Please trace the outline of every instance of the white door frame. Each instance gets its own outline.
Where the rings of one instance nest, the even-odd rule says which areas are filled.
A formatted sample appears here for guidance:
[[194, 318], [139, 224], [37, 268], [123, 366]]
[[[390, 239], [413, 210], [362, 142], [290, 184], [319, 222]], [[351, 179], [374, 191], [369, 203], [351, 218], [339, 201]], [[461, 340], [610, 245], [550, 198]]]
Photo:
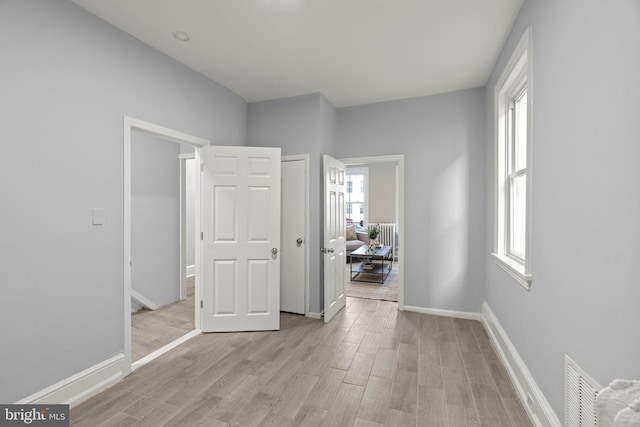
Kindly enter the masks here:
[[404, 261], [405, 257], [404, 244], [405, 240], [404, 235], [404, 179], [405, 175], [404, 168], [404, 155], [400, 154], [398, 155], [391, 155], [366, 157], [344, 158], [338, 159], [343, 162], [348, 166], [362, 166], [366, 164], [381, 163], [397, 162], [398, 166], [398, 180], [397, 184], [398, 192], [398, 222], [397, 226], [398, 232], [399, 245], [398, 245], [400, 256], [398, 260], [398, 310], [404, 311]]
[[[180, 252], [180, 301], [185, 300], [187, 296], [186, 278], [188, 277], [187, 273], [186, 246], [187, 242], [186, 229], [186, 160], [195, 160], [195, 153], [184, 153], [179, 155], [180, 169]], [[195, 197], [200, 197], [197, 193]]]
[[310, 229], [310, 215], [309, 192], [309, 176], [310, 154], [303, 154], [301, 155], [290, 155], [281, 157], [281, 162], [294, 161], [304, 161], [305, 169], [305, 180], [304, 184], [305, 192], [305, 211], [304, 216], [305, 226], [304, 237], [303, 235], [305, 246], [304, 252], [305, 262], [305, 281], [304, 285], [305, 291], [305, 317], [310, 313], [310, 303], [309, 299], [310, 293], [309, 285], [310, 281], [309, 274], [310, 247], [309, 243]]
[[[345, 176], [352, 174], [357, 175], [362, 174], [364, 178], [364, 189], [365, 187], [364, 196], [364, 213], [363, 220], [364, 224], [368, 224], [369, 220], [368, 216], [369, 208], [369, 169], [367, 165], [358, 166], [352, 165], [351, 171], [347, 170], [345, 172]], [[352, 171], [354, 173], [348, 173]]]
[[[164, 140], [194, 146], [196, 150], [211, 143], [207, 140], [127, 116], [124, 116], [124, 130], [123, 134], [124, 146], [124, 152], [123, 183], [124, 187], [123, 210], [123, 261], [124, 273], [123, 282], [124, 310], [124, 355], [125, 359], [124, 372], [125, 376], [135, 369], [147, 363], [187, 339], [198, 334], [200, 329], [200, 309], [199, 304], [195, 303], [195, 330], [140, 360], [132, 367], [131, 342], [131, 203], [132, 174], [131, 163], [131, 148], [132, 132], [136, 131], [148, 134]], [[199, 223], [200, 219], [198, 206], [196, 206], [196, 230], [200, 228]], [[195, 302], [199, 301], [200, 283], [196, 283], [195, 288], [196, 295]], [[198, 268], [199, 252], [199, 245], [196, 245], [196, 268]], [[200, 175], [196, 174], [198, 181]], [[199, 199], [195, 198], [197, 205]], [[199, 275], [196, 273], [197, 280]]]

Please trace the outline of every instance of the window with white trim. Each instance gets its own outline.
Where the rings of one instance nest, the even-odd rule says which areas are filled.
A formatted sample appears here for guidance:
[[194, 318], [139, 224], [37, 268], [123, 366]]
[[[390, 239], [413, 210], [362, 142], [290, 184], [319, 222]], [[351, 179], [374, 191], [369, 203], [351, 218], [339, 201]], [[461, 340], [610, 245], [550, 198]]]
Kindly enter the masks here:
[[368, 167], [348, 167], [347, 166], [346, 174], [347, 192], [345, 196], [346, 218], [348, 223], [367, 224], [367, 210], [368, 202], [367, 198], [368, 172]]
[[494, 250], [493, 257], [497, 264], [510, 274], [519, 283], [529, 290], [532, 281], [531, 264], [531, 142], [532, 93], [531, 28], [529, 27], [516, 47], [495, 88], [496, 158], [496, 177], [495, 184], [496, 196]]

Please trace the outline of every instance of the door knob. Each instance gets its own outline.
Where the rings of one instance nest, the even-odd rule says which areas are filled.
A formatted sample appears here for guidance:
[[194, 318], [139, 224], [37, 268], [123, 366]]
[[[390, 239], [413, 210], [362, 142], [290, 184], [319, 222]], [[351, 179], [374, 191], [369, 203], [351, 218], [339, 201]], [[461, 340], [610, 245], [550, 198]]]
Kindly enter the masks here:
[[272, 251], [271, 249], [272, 254], [276, 255], [278, 253], [278, 249], [276, 248], [272, 248]]
[[329, 248], [325, 251], [329, 253], [333, 253], [335, 252], [333, 248]]
[[302, 238], [298, 238], [296, 241], [297, 244], [300, 245], [303, 243], [303, 239]]

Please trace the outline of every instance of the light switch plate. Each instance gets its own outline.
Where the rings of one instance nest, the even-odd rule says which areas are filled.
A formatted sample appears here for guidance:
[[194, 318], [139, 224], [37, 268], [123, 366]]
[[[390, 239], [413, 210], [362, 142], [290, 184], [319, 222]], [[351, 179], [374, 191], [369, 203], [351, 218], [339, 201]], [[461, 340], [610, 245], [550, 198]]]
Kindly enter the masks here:
[[105, 221], [105, 213], [104, 208], [94, 208], [93, 211], [93, 225], [103, 225]]

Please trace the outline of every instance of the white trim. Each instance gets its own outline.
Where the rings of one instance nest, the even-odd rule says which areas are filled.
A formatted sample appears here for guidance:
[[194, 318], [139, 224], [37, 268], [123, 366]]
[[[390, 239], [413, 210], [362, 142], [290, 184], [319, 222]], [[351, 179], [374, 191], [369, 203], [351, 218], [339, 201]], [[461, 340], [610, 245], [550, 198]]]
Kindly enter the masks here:
[[179, 155], [179, 237], [179, 269], [180, 273], [179, 282], [179, 298], [181, 302], [187, 298], [186, 279], [186, 207], [186, 160]]
[[310, 309], [310, 243], [310, 201], [309, 197], [310, 187], [310, 154], [302, 154], [300, 155], [289, 155], [281, 157], [281, 162], [290, 161], [304, 161], [305, 171], [305, 222], [304, 240], [305, 244], [305, 299], [305, 316], [309, 317]]
[[16, 404], [67, 404], [73, 407], [83, 402], [122, 380], [124, 378], [127, 368], [124, 354], [120, 354], [95, 365], [85, 370], [71, 376], [55, 384], [16, 402]]
[[438, 309], [413, 306], [404, 305], [404, 311], [414, 312], [423, 314], [427, 314], [440, 316], [456, 318], [482, 321], [482, 314], [480, 313], [449, 310]]
[[324, 310], [320, 313], [310, 312], [310, 311], [305, 314], [306, 317], [314, 319], [322, 319], [324, 315]]
[[[494, 88], [494, 229], [493, 250], [495, 263], [502, 268], [526, 289], [530, 289], [532, 282], [532, 197], [532, 154], [533, 140], [532, 136], [533, 92], [533, 42], [532, 29], [530, 25], [525, 31], [514, 50]], [[516, 93], [522, 90], [521, 82], [525, 82], [527, 94], [527, 136], [526, 191], [526, 217], [525, 232], [526, 236], [524, 262], [519, 266], [507, 258], [509, 234], [508, 229], [509, 203], [507, 199], [509, 194], [506, 189], [507, 173], [506, 123], [505, 118], [508, 102]]]
[[186, 215], [187, 204], [186, 201], [186, 172], [187, 160], [195, 160], [195, 153], [185, 153], [179, 154], [180, 174], [180, 254], [180, 269], [181, 273], [180, 282], [180, 301], [187, 299], [187, 288], [186, 279], [195, 276], [195, 264], [190, 265], [186, 265], [187, 259], [187, 254]]
[[[508, 336], [486, 301], [484, 301], [482, 307], [485, 328], [498, 355], [506, 368], [517, 393], [529, 418], [535, 427], [563, 427], [558, 418], [553, 410]], [[532, 396], [535, 402], [534, 411], [526, 404], [528, 395]]]
[[168, 344], [140, 359], [135, 362], [131, 364], [131, 370], [134, 371], [152, 361], [185, 342], [201, 334], [203, 332], [198, 329], [194, 329], [194, 330], [180, 337]]
[[399, 243], [398, 248], [400, 255], [398, 262], [398, 309], [403, 312], [404, 308], [404, 267], [405, 253], [404, 246], [405, 242], [404, 225], [405, 191], [405, 156], [401, 154], [397, 155], [390, 155], [366, 157], [348, 158], [338, 159], [348, 165], [360, 165], [378, 163], [389, 163], [396, 162], [398, 166], [398, 211], [397, 226]]
[[526, 289], [530, 291], [532, 280], [531, 275], [525, 274], [525, 266], [522, 264], [506, 256], [494, 253], [490, 255], [492, 255], [494, 262], [504, 270], [521, 285]]
[[[363, 224], [367, 225], [369, 222], [369, 167], [366, 165], [357, 165], [359, 166], [345, 164], [346, 168], [345, 175], [363, 175], [363, 185], [364, 189], [363, 198]], [[353, 216], [353, 212], [351, 212], [351, 216]], [[352, 190], [353, 193], [353, 187]]]
[[146, 308], [150, 310], [155, 310], [159, 308], [159, 306], [135, 290], [131, 288], [131, 299], [132, 299], [138, 304], [145, 308]]
[[202, 245], [198, 243], [201, 235], [201, 189], [202, 167], [201, 149], [196, 147], [195, 154], [195, 176], [196, 176], [194, 192], [194, 209], [195, 217], [194, 221], [195, 241], [194, 255], [195, 269], [194, 292], [195, 296], [194, 300], [195, 310], [195, 329], [202, 330], [202, 311], [201, 307], [202, 301], [202, 289], [201, 274], [200, 270], [201, 266], [201, 255]]
[[[123, 277], [123, 292], [124, 340], [125, 376], [131, 372], [131, 195], [131, 135], [134, 130], [155, 136], [161, 139], [195, 147], [195, 154], [196, 162], [199, 162], [199, 149], [211, 143], [207, 140], [127, 116], [123, 116], [123, 264], [124, 268]], [[200, 329], [201, 313], [199, 301], [201, 285], [196, 270], [195, 301], [195, 321], [196, 329]], [[199, 259], [200, 245], [196, 245], [196, 265]], [[196, 213], [196, 229], [200, 230], [199, 217]], [[199, 180], [200, 174], [196, 174]], [[196, 198], [196, 204], [200, 199]], [[199, 207], [196, 205], [196, 212]]]
[[186, 268], [186, 277], [189, 278], [195, 276], [195, 264], [191, 265], [188, 265]]

